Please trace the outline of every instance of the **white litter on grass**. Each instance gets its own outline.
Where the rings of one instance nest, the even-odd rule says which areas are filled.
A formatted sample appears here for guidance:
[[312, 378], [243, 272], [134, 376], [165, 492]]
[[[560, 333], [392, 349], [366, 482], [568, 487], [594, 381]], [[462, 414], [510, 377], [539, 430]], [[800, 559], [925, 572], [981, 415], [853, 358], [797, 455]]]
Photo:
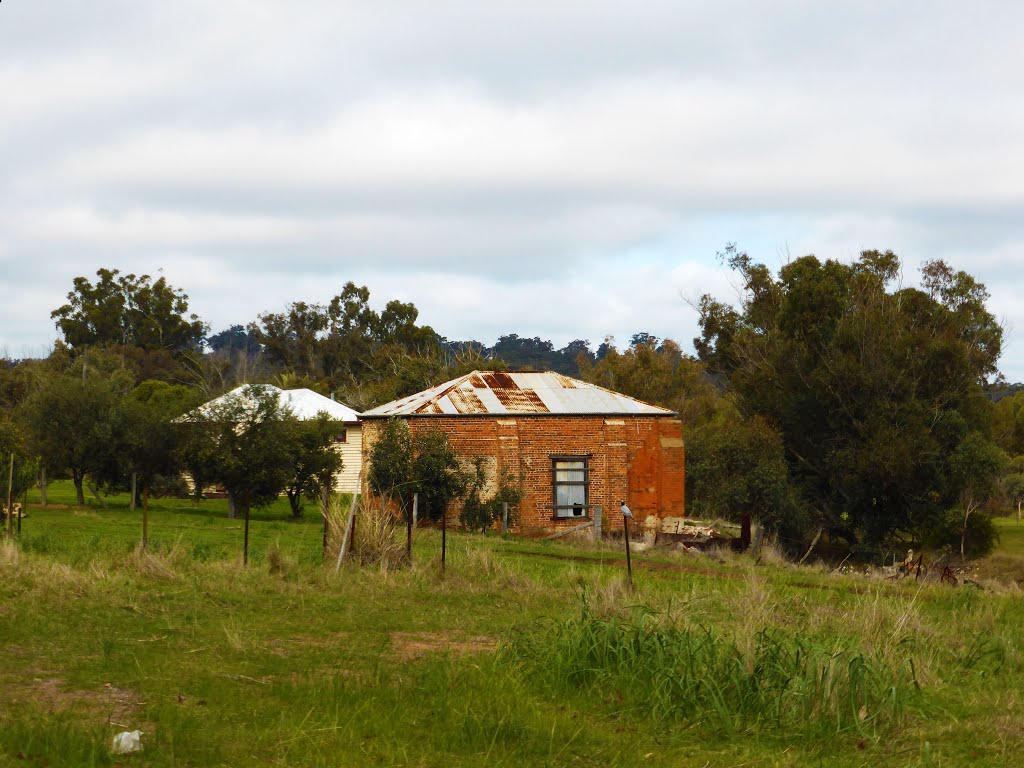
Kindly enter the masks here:
[[113, 737], [112, 752], [115, 754], [125, 754], [137, 752], [142, 750], [141, 738], [142, 732], [138, 730], [128, 732], [122, 732]]

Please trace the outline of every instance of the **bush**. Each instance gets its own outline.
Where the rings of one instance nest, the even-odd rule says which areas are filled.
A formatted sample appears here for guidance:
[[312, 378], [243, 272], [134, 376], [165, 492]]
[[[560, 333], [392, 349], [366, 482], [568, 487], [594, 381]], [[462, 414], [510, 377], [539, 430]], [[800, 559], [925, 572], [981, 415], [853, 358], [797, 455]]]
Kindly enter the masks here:
[[[982, 512], [975, 512], [969, 516], [964, 543], [964, 555], [974, 558], [985, 556], [993, 551], [999, 540], [999, 534], [990, 515]], [[963, 529], [963, 511], [956, 509], [947, 511], [925, 538], [925, 545], [933, 549], [946, 549], [959, 552], [961, 536]]]
[[498, 478], [498, 486], [492, 496], [484, 498], [483, 494], [486, 478], [483, 458], [477, 458], [474, 462], [475, 470], [468, 486], [468, 491], [463, 503], [463, 508], [460, 514], [460, 521], [465, 528], [484, 532], [501, 518], [505, 504], [509, 504], [510, 514], [510, 526], [513, 522], [514, 514], [522, 496], [521, 490], [508, 472], [502, 473]]

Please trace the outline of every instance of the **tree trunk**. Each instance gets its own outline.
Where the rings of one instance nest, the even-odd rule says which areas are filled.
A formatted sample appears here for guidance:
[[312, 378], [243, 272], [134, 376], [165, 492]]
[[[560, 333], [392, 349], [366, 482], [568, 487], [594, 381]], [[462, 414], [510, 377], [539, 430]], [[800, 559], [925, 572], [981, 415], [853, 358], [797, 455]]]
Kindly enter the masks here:
[[968, 503], [966, 510], [961, 534], [960, 551], [962, 562], [965, 562], [965, 540], [968, 521], [971, 511], [971, 507]]
[[301, 490], [288, 487], [286, 491], [290, 506], [293, 518], [299, 518], [302, 516], [301, 497]]
[[821, 535], [823, 531], [823, 527], [819, 527], [814, 538], [811, 543], [808, 549], [798, 563], [798, 565], [802, 565], [809, 556], [814, 549], [819, 540]]
[[78, 506], [85, 506], [84, 487], [83, 489], [84, 478], [83, 473], [73, 469], [72, 474], [73, 483], [76, 491], [76, 502]]
[[41, 467], [40, 472], [41, 504], [43, 508], [47, 508], [47, 479], [45, 467]]
[[228, 519], [236, 519], [238, 515], [237, 503], [235, 495], [230, 489], [228, 492]]

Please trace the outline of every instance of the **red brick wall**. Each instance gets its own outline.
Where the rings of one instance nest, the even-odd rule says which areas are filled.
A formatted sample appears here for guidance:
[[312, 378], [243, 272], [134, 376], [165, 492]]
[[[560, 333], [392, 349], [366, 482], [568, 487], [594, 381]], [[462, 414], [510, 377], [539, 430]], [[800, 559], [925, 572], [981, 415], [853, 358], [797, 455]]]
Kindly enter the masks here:
[[[587, 456], [590, 473], [589, 504], [604, 506], [604, 529], [622, 529], [619, 505], [625, 499], [640, 524], [649, 516], [682, 516], [684, 512], [684, 448], [681, 423], [673, 418], [645, 416], [510, 416], [408, 417], [408, 422], [413, 433], [434, 428], [444, 430], [456, 451], [469, 458], [480, 456], [496, 457], [498, 472], [507, 471], [522, 480], [523, 498], [519, 508], [518, 531], [527, 533], [556, 530], [580, 524], [580, 519], [555, 519], [553, 508], [551, 455]], [[370, 420], [364, 423], [364, 462], [368, 461], [369, 451], [384, 421]]]

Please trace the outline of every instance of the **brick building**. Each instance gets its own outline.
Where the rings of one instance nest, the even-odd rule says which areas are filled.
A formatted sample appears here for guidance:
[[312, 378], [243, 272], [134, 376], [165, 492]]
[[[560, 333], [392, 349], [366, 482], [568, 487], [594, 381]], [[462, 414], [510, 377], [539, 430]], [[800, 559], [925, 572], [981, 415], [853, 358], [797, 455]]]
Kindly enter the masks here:
[[558, 373], [516, 373], [475, 371], [451, 381], [362, 413], [364, 462], [382, 424], [390, 417], [405, 418], [413, 433], [433, 428], [443, 429], [456, 451], [471, 465], [475, 459], [482, 459], [486, 477], [491, 487], [502, 474], [516, 478], [523, 492], [517, 526], [520, 533], [541, 533], [575, 526], [590, 519], [596, 506], [604, 508], [604, 529], [622, 527], [619, 505], [625, 499], [640, 523], [648, 517], [682, 516], [684, 512], [684, 447], [681, 424], [675, 413]]

